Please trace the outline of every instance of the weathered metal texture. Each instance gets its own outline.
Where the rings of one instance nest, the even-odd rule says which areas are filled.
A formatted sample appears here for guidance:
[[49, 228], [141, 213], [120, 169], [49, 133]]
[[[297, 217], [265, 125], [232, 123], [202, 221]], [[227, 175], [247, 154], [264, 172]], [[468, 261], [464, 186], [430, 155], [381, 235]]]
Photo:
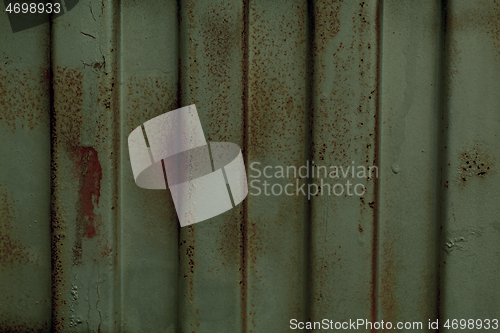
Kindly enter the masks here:
[[[266, 166], [302, 166], [308, 158], [309, 128], [309, 108], [307, 104], [308, 82], [308, 68], [307, 64], [308, 46], [308, 7], [305, 1], [250, 1], [248, 16], [248, 109], [246, 128], [247, 139], [245, 147], [248, 167], [256, 162], [255, 168], [262, 170]], [[250, 194], [246, 201], [246, 237], [245, 252], [247, 309], [246, 332], [271, 332], [283, 330], [291, 318], [305, 319], [307, 296], [306, 250], [308, 215], [307, 197], [301, 196], [273, 196], [270, 187], [267, 192], [255, 197], [256, 187], [263, 191], [263, 181], [283, 186], [288, 182], [295, 182], [295, 179], [277, 178], [268, 179], [263, 175], [257, 178], [256, 172], [249, 170]], [[260, 181], [260, 185], [252, 186], [253, 181]]]
[[498, 271], [499, 263], [497, 247], [500, 235], [498, 225], [499, 179], [497, 174], [499, 114], [499, 35], [498, 17], [500, 9], [496, 1], [472, 2], [451, 0], [440, 3], [432, 1], [415, 3], [392, 1], [384, 2], [382, 58], [381, 147], [379, 283], [380, 317], [386, 320], [408, 320], [425, 322], [429, 319], [478, 319], [493, 318], [499, 314]]
[[177, 108], [178, 102], [177, 92], [178, 82], [178, 34], [177, 5], [176, 1], [150, 1], [147, 5], [141, 1], [121, 1], [120, 60], [120, 148], [119, 213], [119, 275], [121, 281], [119, 291], [121, 299], [117, 306], [119, 313], [116, 329], [125, 332], [178, 332], [178, 311], [177, 292], [178, 270], [178, 234], [179, 224], [170, 194], [166, 191], [144, 190], [135, 184], [131, 168], [127, 144], [127, 137], [131, 131], [153, 117]]
[[500, 44], [500, 4], [496, 1], [480, 1], [475, 3], [459, 0], [448, 1], [446, 20], [445, 63], [446, 89], [443, 93], [444, 114], [443, 129], [445, 134], [443, 152], [446, 162], [441, 165], [444, 173], [443, 182], [442, 220], [443, 226], [442, 240], [440, 244], [442, 255], [440, 263], [441, 271], [441, 317], [446, 318], [492, 318], [500, 314], [500, 258], [498, 248], [500, 237], [499, 209], [500, 195], [500, 174], [498, 170], [500, 139]]
[[[358, 2], [316, 1], [314, 5], [314, 71], [312, 127], [311, 158], [317, 165], [336, 166], [374, 166], [378, 164], [376, 157], [378, 134], [378, 115], [377, 111], [378, 91], [379, 4], [375, 1]], [[310, 282], [310, 293], [311, 320], [334, 317], [341, 321], [357, 318], [376, 320], [375, 311], [376, 244], [377, 212], [378, 201], [376, 197], [377, 179], [374, 175], [367, 179], [348, 179], [354, 184], [363, 184], [367, 187], [365, 195], [318, 196], [311, 199]], [[346, 179], [334, 179], [327, 182], [346, 184]], [[320, 184], [320, 178], [314, 182]]]
[[11, 33], [6, 14], [0, 21], [0, 30], [7, 33], [2, 33], [0, 39], [1, 60], [0, 67], [0, 171], [0, 332], [30, 332], [47, 331], [50, 326], [51, 303], [50, 282], [50, 260], [51, 256], [50, 235], [50, 165], [49, 86], [49, 30], [47, 25], [34, 28], [18, 36]]
[[[243, 147], [244, 128], [243, 71], [244, 41], [242, 33], [244, 28], [243, 11], [244, 7], [242, 1], [214, 0], [196, 1], [180, 1], [179, 15], [180, 21], [180, 74], [179, 101], [180, 105], [196, 104], [207, 141], [219, 142], [224, 141], [231, 142]], [[244, 206], [241, 204], [233, 209], [208, 221], [183, 228], [179, 236], [179, 327], [178, 332], [240, 332], [245, 319], [244, 306], [245, 298], [244, 293], [245, 289], [243, 251], [243, 230]]]
[[380, 190], [378, 278], [378, 315], [385, 321], [421, 321], [425, 323], [438, 316], [438, 260], [441, 250], [438, 246], [441, 219], [439, 210], [442, 194], [440, 188], [441, 149], [441, 119], [443, 108], [440, 98], [442, 91], [441, 73], [442, 17], [440, 3], [435, 1], [406, 2], [396, 1], [385, 1], [383, 10], [381, 94], [380, 173]]
[[[5, 14], [0, 20], [2, 61], [0, 65], [0, 131], [2, 159], [0, 165], [0, 331], [121, 332], [289, 332], [289, 321], [366, 319], [374, 321], [423, 321], [436, 318], [492, 318], [499, 313], [498, 269], [500, 265], [497, 247], [499, 239], [498, 204], [500, 197], [498, 168], [500, 85], [499, 6], [495, 0], [473, 2], [462, 0], [406, 2], [396, 1], [253, 1], [103, 1], [81, 0], [76, 8], [49, 23], [12, 35]], [[159, 114], [195, 102], [207, 140], [233, 142], [242, 147], [250, 185], [248, 198], [235, 208], [208, 221], [180, 229], [169, 191], [144, 190], [134, 185], [126, 139], [131, 130]], [[379, 178], [362, 179], [368, 190], [363, 196], [314, 195], [310, 201], [303, 195], [255, 195], [252, 180], [284, 185], [296, 179], [256, 177], [252, 166], [303, 166], [309, 162], [324, 166], [379, 166]], [[320, 184], [321, 180], [313, 175], [299, 184]]]
[[116, 135], [118, 119], [117, 86], [117, 54], [115, 9], [113, 3], [106, 1], [98, 4], [81, 0], [78, 6], [51, 23], [51, 64], [53, 97], [52, 126], [52, 273], [53, 288], [52, 331], [111, 331], [115, 325], [115, 305], [114, 298], [117, 279], [117, 226], [116, 213], [117, 203], [116, 186], [118, 150], [116, 144]]

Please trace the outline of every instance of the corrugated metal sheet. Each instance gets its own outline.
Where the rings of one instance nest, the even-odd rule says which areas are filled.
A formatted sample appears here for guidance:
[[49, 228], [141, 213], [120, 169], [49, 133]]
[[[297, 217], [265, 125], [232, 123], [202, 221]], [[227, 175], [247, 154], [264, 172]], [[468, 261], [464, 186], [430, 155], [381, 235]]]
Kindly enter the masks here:
[[[395, 1], [255, 0], [108, 1], [81, 0], [74, 9], [46, 24], [12, 34], [6, 13], [0, 15], [0, 141], [0, 332], [287, 332], [293, 317], [299, 321], [354, 320], [422, 322], [426, 332], [428, 320], [499, 318], [500, 310], [500, 223], [499, 216], [500, 182], [498, 166], [500, 139], [500, 5], [494, 0]], [[131, 130], [157, 115], [190, 104], [196, 104], [207, 140], [233, 142], [242, 147], [248, 175], [253, 162], [271, 166], [305, 165], [308, 161], [327, 166], [376, 165], [380, 175], [366, 180], [367, 193], [361, 196], [249, 196], [242, 204], [216, 218], [180, 229], [170, 192], [146, 190], [134, 185], [126, 139]], [[295, 180], [280, 178], [272, 182], [284, 185]], [[306, 184], [319, 184], [318, 176], [304, 180]]]

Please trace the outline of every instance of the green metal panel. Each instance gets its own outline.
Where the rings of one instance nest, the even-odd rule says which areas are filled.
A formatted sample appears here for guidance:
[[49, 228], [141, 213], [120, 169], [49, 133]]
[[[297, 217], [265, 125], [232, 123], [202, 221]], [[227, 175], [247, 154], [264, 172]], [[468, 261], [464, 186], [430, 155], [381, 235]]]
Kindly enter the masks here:
[[50, 93], [50, 64], [49, 25], [39, 26], [16, 35], [12, 34], [8, 21], [2, 11], [0, 46], [1, 54], [0, 77], [0, 223], [0, 331], [46, 331], [50, 327], [51, 317], [51, 291], [50, 192]]
[[53, 101], [51, 113], [52, 127], [52, 289], [52, 331], [109, 331], [115, 328], [115, 296], [117, 292], [118, 270], [117, 236], [118, 222], [116, 214], [118, 206], [117, 197], [117, 160], [119, 152], [116, 143], [118, 125], [117, 80], [117, 25], [115, 9], [110, 1], [98, 6], [94, 3], [84, 2], [51, 23], [51, 64]]
[[444, 292], [441, 305], [443, 318], [453, 317], [486, 318], [498, 316], [500, 307], [499, 272], [500, 259], [498, 245], [500, 234], [498, 213], [500, 198], [498, 166], [500, 139], [499, 133], [500, 117], [500, 83], [499, 4], [495, 1], [479, 2], [475, 4], [465, 1], [454, 1], [449, 4], [446, 20], [446, 29], [450, 32], [446, 39], [446, 90], [443, 94], [445, 109], [443, 124], [445, 131], [443, 178], [444, 191], [442, 205], [442, 216], [443, 230], [441, 246], [444, 250], [441, 263], [441, 288]]
[[[81, 0], [73, 9], [47, 23], [13, 34], [6, 14], [0, 15], [0, 133], [2, 158], [0, 168], [0, 332], [289, 332], [291, 318], [302, 322], [328, 320], [339, 322], [360, 319], [389, 322], [423, 322], [422, 331], [431, 331], [427, 321], [440, 319], [441, 327], [447, 319], [493, 319], [500, 314], [499, 275], [499, 134], [500, 78], [499, 5], [493, 0], [395, 1], [260, 0], [104, 1]], [[229, 141], [242, 147], [249, 184], [249, 196], [232, 210], [206, 221], [180, 228], [170, 191], [140, 189], [134, 182], [127, 144], [128, 133], [156, 115], [195, 103], [208, 141]], [[377, 166], [379, 176], [326, 179], [332, 186], [347, 180], [367, 186], [363, 195], [301, 195], [273, 194], [272, 190], [296, 182], [296, 176], [267, 178], [255, 170], [313, 164], [320, 166]], [[298, 187], [328, 189], [317, 173], [299, 180]], [[413, 331], [396, 327], [379, 331]], [[323, 332], [340, 330], [317, 328], [308, 331]], [[263, 181], [270, 183], [265, 195]], [[371, 331], [363, 326], [355, 331]]]
[[378, 271], [378, 314], [386, 321], [402, 320], [427, 322], [438, 317], [438, 273], [441, 247], [439, 245], [441, 228], [440, 199], [443, 194], [440, 188], [441, 166], [444, 162], [441, 152], [443, 141], [440, 129], [443, 110], [441, 99], [444, 84], [440, 76], [442, 62], [440, 45], [442, 45], [441, 10], [440, 3], [433, 1], [422, 1], [418, 3], [390, 1], [384, 3], [383, 22], [380, 146], [380, 185]]
[[[362, 165], [367, 166], [377, 166], [378, 130], [378, 107], [379, 85], [378, 68], [380, 3], [372, 2], [340, 2], [316, 1], [314, 8], [315, 33], [314, 54], [314, 84], [312, 94], [313, 111], [311, 117], [313, 121], [311, 155], [318, 165], [343, 166]], [[366, 194], [359, 196], [319, 196], [312, 199], [311, 220], [310, 260], [311, 268], [309, 304], [312, 310], [311, 319], [331, 318], [341, 322], [359, 319], [376, 320], [375, 291], [377, 230], [377, 178], [373, 175], [361, 181], [350, 179], [354, 183], [363, 183], [367, 188]], [[345, 178], [330, 183], [346, 183]]]
[[178, 30], [177, 5], [175, 1], [159, 2], [151, 2], [146, 6], [140, 1], [123, 1], [120, 6], [119, 66], [120, 70], [119, 88], [120, 94], [119, 177], [118, 181], [119, 199], [118, 205], [119, 223], [118, 227], [119, 247], [118, 257], [120, 286], [116, 306], [118, 321], [115, 329], [125, 332], [177, 332], [178, 304], [177, 300], [178, 262], [178, 235], [179, 225], [171, 198], [167, 191], [144, 190], [134, 183], [127, 146], [127, 136], [135, 128], [150, 119], [169, 110], [177, 109], [178, 65]]
[[[179, 1], [179, 31], [180, 67], [179, 106], [196, 104], [207, 141], [221, 142], [226, 141], [235, 143], [243, 147], [244, 126], [243, 87], [243, 41], [242, 32], [244, 27], [242, 2], [234, 1]], [[245, 317], [244, 296], [245, 286], [241, 283], [244, 279], [243, 242], [244, 212], [243, 203], [231, 210], [207, 221], [179, 229], [179, 265], [178, 332], [240, 332]]]

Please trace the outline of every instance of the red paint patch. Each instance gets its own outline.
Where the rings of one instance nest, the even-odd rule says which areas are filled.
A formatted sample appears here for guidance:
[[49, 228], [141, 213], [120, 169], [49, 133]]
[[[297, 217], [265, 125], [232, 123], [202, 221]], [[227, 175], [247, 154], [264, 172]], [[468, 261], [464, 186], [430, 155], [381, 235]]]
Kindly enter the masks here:
[[102, 170], [97, 151], [91, 147], [84, 147], [79, 150], [79, 158], [77, 165], [82, 172], [83, 176], [83, 183], [80, 191], [82, 215], [83, 219], [86, 221], [84, 236], [88, 238], [94, 238], [97, 234], [95, 223], [94, 205], [98, 205], [100, 196], [100, 185], [102, 178]]
[[83, 238], [92, 239], [99, 235], [99, 230], [100, 216], [94, 212], [95, 207], [99, 204], [102, 175], [102, 168], [98, 157], [98, 153], [93, 147], [74, 147], [72, 150], [74, 155], [76, 176], [80, 179], [80, 189], [79, 193], [80, 199], [79, 212], [79, 216], [77, 220], [77, 228], [75, 238], [75, 242], [73, 250], [74, 258], [73, 263], [76, 265], [81, 264], [82, 260]]

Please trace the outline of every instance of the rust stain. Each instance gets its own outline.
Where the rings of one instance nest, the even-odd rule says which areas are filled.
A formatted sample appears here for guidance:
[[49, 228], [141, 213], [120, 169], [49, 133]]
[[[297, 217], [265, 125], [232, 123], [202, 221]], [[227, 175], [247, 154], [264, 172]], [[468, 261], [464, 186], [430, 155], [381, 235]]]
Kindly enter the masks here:
[[83, 103], [83, 75], [79, 69], [74, 69], [58, 66], [54, 66], [52, 74], [52, 78], [54, 105], [53, 115], [51, 120], [53, 125], [52, 138], [52, 145], [53, 151], [51, 169], [53, 175], [52, 184], [51, 228], [52, 270], [52, 330], [57, 331], [63, 330], [66, 324], [67, 317], [65, 312], [66, 306], [67, 265], [66, 250], [67, 237], [66, 233], [67, 223], [66, 219], [67, 209], [62, 200], [64, 193], [63, 188], [67, 181], [61, 167], [67, 163], [63, 156], [68, 152], [72, 152], [73, 147], [80, 147], [80, 141], [82, 122], [81, 110]]
[[[239, 266], [242, 253], [243, 241], [243, 236], [242, 232], [243, 228], [243, 210], [242, 205], [238, 205], [237, 207], [232, 209], [230, 212], [226, 213], [221, 216], [221, 221], [216, 223], [219, 225], [219, 231], [216, 237], [216, 247], [222, 266], [226, 268], [231, 268], [237, 266]], [[243, 283], [240, 279], [240, 284]]]
[[[207, 141], [227, 141], [242, 145], [243, 137], [243, 130], [240, 113], [243, 109], [242, 100], [241, 64], [243, 59], [241, 50], [243, 31], [238, 5], [213, 3], [199, 4], [195, 1], [187, 1], [182, 19], [186, 20], [187, 26], [185, 37], [187, 57], [181, 59], [179, 102], [182, 106], [196, 103], [204, 129]], [[197, 310], [194, 304], [194, 281], [200, 273], [196, 274], [196, 237], [207, 237], [199, 234], [201, 229], [216, 233], [216, 247], [212, 250], [220, 255], [220, 259], [214, 260], [212, 273], [217, 276], [226, 276], [230, 274], [236, 278], [240, 276], [239, 282], [241, 286], [245, 286], [244, 267], [237, 268], [243, 255], [242, 206], [220, 216], [222, 218], [209, 222], [214, 228], [200, 229], [195, 226], [180, 229], [180, 258], [184, 288], [185, 306], [193, 311]], [[189, 321], [194, 332], [200, 324], [195, 317]]]
[[281, 15], [270, 20], [267, 14], [263, 13], [259, 7], [250, 5], [249, 41], [248, 106], [251, 121], [247, 134], [249, 154], [253, 159], [262, 159], [272, 154], [285, 163], [296, 164], [300, 163], [303, 156], [300, 139], [304, 137], [307, 106], [305, 97], [306, 67], [306, 52], [307, 42], [305, 30], [306, 13], [305, 4], [294, 3], [286, 6], [294, 15]]
[[227, 79], [228, 71], [232, 54], [239, 41], [240, 33], [237, 23], [231, 15], [235, 11], [231, 6], [223, 7], [212, 4], [210, 9], [199, 21], [201, 25], [201, 32], [204, 39], [204, 46], [203, 55], [211, 61], [206, 63], [206, 69], [211, 78], [217, 78], [221, 80]]
[[[306, 105], [308, 65], [307, 2], [290, 1], [285, 3], [268, 5], [261, 3], [249, 2], [248, 44], [248, 110], [246, 132], [247, 163], [259, 161], [266, 165], [278, 164], [301, 166], [307, 157], [306, 147], [308, 132], [307, 122], [310, 105]], [[262, 330], [265, 316], [259, 311], [259, 305], [255, 302], [273, 288], [274, 283], [262, 277], [272, 272], [287, 277], [287, 282], [280, 286], [286, 295], [292, 295], [305, 287], [304, 275], [297, 271], [295, 265], [289, 265], [288, 261], [303, 264], [303, 256], [294, 251], [288, 251], [288, 246], [283, 246], [283, 239], [303, 239], [302, 219], [307, 208], [302, 197], [297, 196], [293, 198], [275, 197], [265, 199], [261, 197], [247, 198], [246, 206], [249, 213], [246, 223], [245, 250], [247, 284], [246, 289], [246, 330], [249, 332]], [[301, 318], [305, 316], [302, 297], [280, 297], [276, 301], [289, 318]], [[286, 255], [289, 259], [270, 266], [265, 258]], [[277, 207], [264, 218], [257, 212], [262, 210], [263, 205]]]
[[53, 141], [56, 146], [61, 144], [67, 148], [80, 146], [80, 139], [82, 123], [81, 109], [83, 104], [83, 75], [79, 69], [69, 69], [65, 67], [55, 66], [53, 76], [54, 100], [54, 115], [55, 129]]
[[462, 151], [459, 155], [460, 162], [458, 168], [458, 172], [456, 178], [459, 187], [462, 187], [469, 183], [472, 179], [479, 178], [485, 178], [492, 174], [496, 173], [494, 156], [487, 152], [480, 143], [474, 142], [472, 145]]
[[[195, 77], [196, 85], [202, 80], [210, 83], [198, 88], [198, 92], [210, 97], [201, 100], [200, 108], [201, 114], [209, 120], [206, 133], [208, 141], [228, 141], [236, 143], [240, 143], [242, 130], [238, 115], [242, 111], [241, 98], [241, 80], [238, 75], [241, 70], [241, 61], [239, 49], [242, 31], [239, 23], [234, 16], [235, 8], [231, 6], [220, 7], [210, 4], [210, 10], [200, 22], [201, 36], [201, 41], [205, 48], [198, 48], [197, 58], [203, 60], [199, 70], [203, 70], [204, 75], [199, 78]], [[191, 77], [197, 76], [190, 72]], [[235, 117], [239, 121], [234, 121]]]
[[13, 198], [13, 194], [9, 191], [0, 183], [0, 266], [15, 265], [24, 265], [29, 263], [30, 261], [28, 254], [30, 247], [25, 246], [21, 241], [19, 237], [15, 235], [15, 230], [13, 226], [20, 222], [17, 219], [17, 210], [16, 206], [18, 201]]
[[[353, 160], [358, 165], [377, 165], [378, 115], [377, 105], [379, 86], [380, 2], [360, 1], [352, 4], [342, 1], [317, 0], [313, 6], [314, 18], [313, 67], [313, 86], [311, 90], [314, 109], [310, 116], [311, 130], [310, 159], [322, 165], [350, 165]], [[346, 264], [340, 249], [341, 244], [334, 244], [331, 234], [327, 234], [326, 224], [329, 219], [326, 217], [312, 220], [313, 226], [321, 236], [315, 235], [314, 242], [320, 243], [312, 247], [311, 254], [312, 269], [311, 278], [311, 314], [318, 318], [327, 317], [329, 312], [343, 311], [335, 300], [335, 283], [332, 277]], [[377, 192], [376, 179], [370, 179], [366, 185], [368, 192], [361, 200], [360, 209], [352, 218], [363, 222], [358, 224], [357, 229], [362, 237], [367, 237], [371, 243], [366, 245], [370, 253], [366, 260], [372, 274], [360, 290], [366, 290], [365, 298], [370, 316], [373, 322], [377, 317], [377, 225], [377, 215], [376, 208]], [[344, 200], [351, 200], [347, 198], [339, 198], [339, 204], [332, 202], [321, 202], [322, 198], [317, 198], [316, 212], [325, 212], [334, 215]], [[342, 30], [342, 37], [338, 36]]]
[[494, 51], [496, 51], [495, 58], [500, 57], [500, 2], [497, 0], [491, 1], [477, 1], [474, 6], [467, 6], [466, 10], [459, 12], [451, 11], [452, 15], [448, 15], [447, 22], [447, 30], [452, 33], [474, 30], [487, 35], [493, 41]]
[[[352, 12], [352, 35], [340, 41], [334, 41], [341, 28], [338, 15], [344, 1], [318, 1], [315, 6], [314, 75], [315, 79], [314, 98], [316, 102], [313, 119], [314, 132], [312, 146], [312, 157], [316, 160], [336, 161], [336, 163], [351, 163], [353, 155], [357, 156], [362, 152], [366, 153], [366, 158], [358, 161], [371, 163], [374, 159], [374, 141], [375, 137], [364, 135], [375, 127], [374, 98], [377, 92], [377, 76], [372, 59], [377, 49], [371, 47], [370, 43], [376, 36], [376, 12], [373, 8], [375, 4], [360, 2], [359, 9]], [[362, 92], [356, 91], [354, 87], [359, 82]], [[357, 146], [367, 146], [361, 151], [355, 150]], [[323, 151], [324, 144], [329, 148]]]
[[[338, 161], [339, 155], [346, 158], [346, 148], [350, 146], [347, 141], [346, 135], [350, 127], [347, 117], [342, 115], [346, 107], [343, 97], [343, 85], [339, 89], [331, 92], [325, 91], [325, 84], [329, 79], [332, 68], [327, 73], [327, 66], [336, 65], [333, 69], [339, 81], [348, 81], [345, 77], [345, 71], [349, 69], [349, 64], [342, 63], [338, 53], [345, 52], [349, 39], [336, 44], [332, 55], [328, 55], [328, 49], [333, 43], [341, 28], [341, 22], [339, 16], [340, 10], [343, 5], [343, 1], [320, 1], [315, 2], [313, 7], [314, 21], [313, 30], [314, 34], [312, 55], [314, 87], [310, 89], [314, 103], [314, 108], [310, 122], [311, 131], [310, 158], [315, 161], [325, 161], [323, 163], [328, 164], [334, 159]], [[328, 278], [334, 270], [342, 269], [339, 263], [341, 259], [337, 252], [337, 248], [332, 244], [331, 239], [326, 232], [326, 220], [323, 226], [316, 226], [324, 231], [324, 238], [314, 240], [328, 248], [328, 252], [316, 252], [313, 245], [311, 252], [312, 269], [311, 280], [312, 288], [308, 299], [312, 304], [310, 312], [311, 316], [319, 318], [326, 312], [336, 311], [331, 295], [331, 286]], [[328, 211], [336, 209], [336, 203], [328, 204]], [[324, 304], [329, 304], [329, 308], [325, 308]]]
[[386, 238], [388, 241], [382, 244], [382, 266], [380, 270], [380, 278], [379, 299], [384, 321], [389, 322], [396, 322], [400, 313], [398, 308], [396, 307], [397, 301], [394, 292], [394, 288], [396, 288], [396, 279], [397, 271], [401, 269], [400, 265], [395, 260], [396, 256], [394, 248], [395, 239], [391, 235], [386, 232]]
[[458, 70], [460, 65], [463, 60], [461, 56], [461, 49], [465, 46], [459, 43], [464, 32], [474, 32], [484, 42], [486, 36], [491, 39], [493, 55], [498, 61], [500, 54], [500, 5], [498, 0], [492, 1], [477, 1], [474, 6], [467, 6], [465, 10], [454, 10], [454, 6], [448, 13], [446, 21], [446, 34], [449, 35], [448, 40], [448, 52], [449, 61], [447, 70], [448, 76], [447, 82], [450, 92], [446, 97], [448, 101], [451, 99], [455, 79], [459, 74]]
[[[196, 91], [201, 94], [201, 88], [208, 98], [204, 98], [200, 104], [200, 117], [209, 120], [203, 123], [208, 141], [223, 142], [232, 142], [242, 146], [242, 135], [243, 131], [240, 114], [243, 109], [241, 97], [241, 67], [243, 56], [241, 51], [243, 27], [240, 21], [240, 16], [236, 14], [239, 9], [230, 4], [224, 6], [214, 3], [210, 3], [207, 9], [203, 11], [202, 18], [199, 22], [199, 35], [192, 29], [189, 35], [191, 40], [203, 46], [197, 48], [192, 54], [194, 58], [189, 60], [190, 66], [190, 85], [193, 78], [197, 85], [200, 80], [207, 80], [212, 84], [205, 84]], [[240, 285], [244, 285], [243, 270], [241, 266], [236, 273], [232, 269], [241, 265], [243, 254], [243, 207], [241, 206], [222, 215], [214, 224], [218, 229], [216, 240], [216, 251], [221, 259], [213, 264], [218, 268], [214, 274], [221, 275], [220, 269], [226, 269], [224, 275], [235, 273], [234, 278], [238, 279]], [[196, 75], [192, 69], [191, 63], [196, 69]], [[199, 58], [202, 63], [197, 63]]]
[[343, 3], [343, 0], [337, 1], [331, 1], [319, 0], [315, 6], [315, 40], [316, 38], [315, 47], [315, 51], [319, 53], [326, 51], [326, 45], [340, 32], [340, 21], [338, 17], [340, 9]]
[[[180, 262], [182, 263], [180, 269], [180, 273], [185, 280], [185, 284], [184, 297], [188, 299], [191, 304], [193, 303], [194, 299], [194, 277], [196, 264], [195, 261], [195, 242], [196, 244], [195, 235], [195, 226], [191, 225], [186, 227], [182, 229], [179, 235], [180, 238], [179, 249]], [[183, 261], [182, 256], [186, 257]]]
[[[110, 188], [102, 181], [108, 178], [108, 161], [116, 161], [116, 141], [109, 138], [116, 138], [114, 119], [117, 115], [112, 103], [117, 103], [115, 75], [106, 72], [106, 65], [104, 60], [93, 64], [91, 69], [97, 79], [99, 92], [94, 101], [100, 112], [96, 113], [96, 126], [90, 130], [96, 132], [95, 139], [92, 143], [83, 145], [81, 140], [84, 120], [83, 113], [83, 71], [90, 70], [56, 66], [53, 70], [54, 108], [52, 120], [53, 124], [52, 141], [53, 151], [52, 172], [54, 176], [52, 180], [53, 199], [52, 206], [52, 325], [55, 331], [62, 331], [67, 324], [67, 277], [71, 264], [78, 265], [82, 263], [83, 259], [96, 261], [109, 258], [113, 250], [109, 243], [108, 237], [104, 234], [105, 228], [99, 209], [101, 192]], [[75, 221], [67, 221], [68, 209], [75, 210], [77, 216]], [[74, 237], [68, 237], [67, 232], [68, 224], [73, 224], [76, 228]], [[74, 204], [67, 201], [68, 194], [70, 200], [76, 196]], [[116, 203], [111, 208], [116, 217]]]
[[497, 54], [494, 55], [499, 61], [498, 57], [500, 56], [500, 2], [497, 0], [493, 0], [493, 2], [488, 4], [487, 9], [488, 7], [488, 14], [486, 32], [489, 37], [493, 40], [494, 46], [496, 48]]
[[125, 97], [125, 104], [127, 108], [125, 117], [123, 130], [127, 133], [131, 131], [146, 121], [164, 113], [178, 108], [176, 94], [176, 90], [173, 85], [173, 81], [166, 76], [160, 76], [158, 77], [132, 77], [126, 80], [124, 93]]
[[53, 225], [52, 230], [52, 241], [51, 243], [52, 249], [52, 326], [54, 332], [59, 332], [65, 327], [66, 317], [64, 313], [64, 307], [66, 304], [66, 299], [65, 295], [66, 289], [66, 275], [65, 270], [66, 264], [66, 260], [63, 249], [65, 248], [66, 234], [58, 229], [62, 229], [63, 223], [62, 219], [57, 217], [57, 212], [53, 212], [52, 221]]
[[[113, 99], [113, 91], [115, 84], [113, 78], [109, 78], [107, 71], [103, 74], [98, 76], [99, 82], [99, 97], [97, 98], [97, 102], [100, 103], [101, 109], [105, 111], [111, 110]], [[93, 69], [104, 70], [105, 68], [105, 64], [96, 62], [93, 67]]]
[[179, 95], [179, 102], [183, 105], [196, 104], [199, 102], [196, 98], [198, 90], [198, 76], [200, 64], [197, 56], [199, 44], [193, 34], [194, 31], [200, 31], [197, 25], [198, 21], [196, 15], [196, 8], [194, 0], [187, 0], [185, 5], [186, 9], [187, 17], [180, 18], [187, 20], [187, 36], [184, 37], [189, 41], [187, 42], [188, 54], [187, 61], [181, 59], [181, 66], [182, 68], [181, 73], [186, 73], [190, 76], [187, 78], [183, 75], [180, 76], [180, 85], [182, 94]]
[[10, 131], [14, 132], [18, 129], [26, 129], [33, 130], [39, 128], [44, 129], [49, 126], [49, 79], [47, 81], [48, 69], [44, 68], [39, 70], [30, 70], [8, 69], [0, 68], [0, 122], [6, 125]]

